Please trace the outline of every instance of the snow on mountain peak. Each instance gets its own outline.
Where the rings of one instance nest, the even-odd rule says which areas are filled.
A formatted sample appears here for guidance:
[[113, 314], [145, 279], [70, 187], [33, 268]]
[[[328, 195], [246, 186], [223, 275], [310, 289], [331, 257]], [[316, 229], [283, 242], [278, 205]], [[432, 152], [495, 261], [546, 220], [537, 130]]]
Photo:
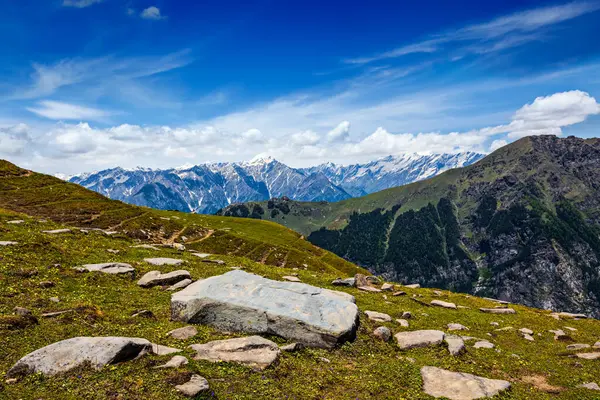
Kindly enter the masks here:
[[273, 162], [278, 161], [277, 160], [270, 156], [264, 153], [262, 153], [257, 155], [248, 162], [249, 165], [254, 165], [269, 164]]

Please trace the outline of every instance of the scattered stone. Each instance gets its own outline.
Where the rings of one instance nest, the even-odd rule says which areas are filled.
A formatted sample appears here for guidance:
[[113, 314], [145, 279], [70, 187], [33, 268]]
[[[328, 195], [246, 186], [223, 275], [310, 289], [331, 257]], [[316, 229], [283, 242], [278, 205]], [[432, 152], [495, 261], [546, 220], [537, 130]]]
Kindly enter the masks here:
[[322, 357], [317, 358], [319, 359], [319, 361], [326, 363], [331, 363], [331, 362], [328, 358]]
[[354, 287], [355, 285], [355, 279], [353, 278], [348, 278], [344, 279], [340, 278], [336, 278], [333, 282], [332, 280], [332, 285], [337, 286]]
[[304, 349], [304, 345], [296, 342], [297, 343], [293, 343], [280, 347], [281, 352], [282, 351], [291, 352], [299, 351], [303, 349]]
[[185, 357], [180, 355], [176, 355], [171, 358], [166, 364], [154, 367], [154, 368], [158, 369], [167, 368], [178, 368], [189, 363], [188, 359]]
[[490, 322], [490, 325], [495, 326], [499, 326], [499, 323], [497, 322]]
[[43, 318], [54, 318], [62, 315], [68, 313], [75, 311], [71, 309], [67, 310], [65, 310], [53, 312], [42, 313], [41, 316]]
[[166, 334], [170, 336], [175, 339], [184, 340], [190, 339], [198, 334], [197, 328], [193, 326], [185, 326], [187, 327], [178, 328], [171, 331]]
[[598, 349], [600, 349], [600, 341], [596, 342], [593, 346], [593, 348]]
[[55, 283], [51, 281], [42, 281], [38, 284], [39, 286], [40, 287], [45, 289], [47, 288], [51, 288], [55, 286]]
[[132, 246], [130, 247], [137, 248], [147, 249], [154, 250], [158, 250], [160, 249], [152, 245], [146, 244], [143, 244], [139, 245]]
[[118, 231], [103, 231], [103, 232], [105, 235], [110, 236], [114, 235], [118, 233]]
[[185, 251], [186, 248], [185, 245], [178, 243], [173, 243], [171, 246], [175, 249], [181, 251]]
[[600, 391], [600, 387], [597, 383], [593, 382], [589, 382], [591, 383], [587, 383], [576, 386], [579, 388], [583, 388], [593, 390]]
[[485, 313], [500, 314], [514, 314], [516, 313], [514, 309], [508, 308], [480, 308], [480, 311]]
[[420, 284], [409, 284], [407, 285], [403, 285], [406, 287], [412, 289], [419, 289], [421, 287]]
[[457, 309], [456, 305], [453, 303], [443, 301], [439, 300], [433, 300], [429, 303], [432, 305], [444, 308], [453, 309]]
[[202, 262], [206, 263], [210, 263], [220, 265], [224, 265], [225, 263], [225, 261], [217, 259], [203, 259]]
[[171, 320], [205, 324], [227, 332], [238, 332], [261, 333], [277, 335], [289, 340], [294, 340], [309, 346], [330, 348], [355, 337], [358, 321], [358, 311], [353, 295], [320, 288], [301, 283], [291, 283], [267, 279], [241, 270], [234, 270], [224, 274], [199, 281], [172, 295], [171, 302]]
[[21, 316], [25, 316], [32, 315], [31, 311], [29, 309], [22, 307], [17, 306], [13, 308], [13, 312], [17, 315]]
[[495, 299], [487, 297], [484, 297], [483, 299], [494, 302], [501, 304], [507, 305], [511, 303], [510, 302], [502, 300]]
[[113, 263], [85, 264], [75, 269], [82, 272], [101, 272], [109, 274], [122, 274], [131, 273], [135, 271], [135, 270], [130, 264], [124, 263], [115, 262]]
[[399, 347], [403, 350], [424, 347], [441, 344], [445, 336], [444, 332], [435, 330], [416, 330], [418, 331], [403, 332], [397, 333], [395, 336]]
[[492, 349], [495, 347], [494, 344], [486, 340], [480, 340], [482, 341], [478, 341], [472, 346], [475, 348], [479, 348]]
[[12, 221], [8, 221], [5, 223], [10, 224], [21, 224], [25, 222], [24, 220], [10, 220]]
[[280, 354], [280, 350], [275, 343], [259, 336], [248, 337], [214, 341], [203, 344], [196, 344], [189, 347], [197, 353], [194, 357], [195, 360], [206, 360], [214, 362], [224, 361], [227, 362], [232, 362], [248, 366], [254, 369], [262, 370], [268, 367], [276, 361]]
[[158, 257], [160, 258], [145, 258], [144, 261], [152, 265], [158, 266], [171, 265], [179, 265], [183, 263], [185, 261], [178, 259], [168, 258], [162, 257]]
[[592, 347], [588, 344], [581, 344], [577, 343], [579, 344], [573, 344], [567, 345], [566, 349], [569, 350], [579, 350], [586, 349]]
[[59, 303], [60, 301], [61, 300], [57, 297], [51, 297], [50, 296], [49, 301], [56, 303]]
[[525, 334], [529, 335], [533, 335], [534, 332], [530, 329], [526, 328], [523, 328], [519, 329], [519, 332], [525, 335]]
[[199, 375], [193, 374], [187, 383], [180, 385], [176, 385], [175, 389], [180, 392], [187, 397], [194, 398], [203, 392], [210, 390], [209, 382], [203, 377]]
[[461, 324], [457, 323], [451, 323], [447, 325], [447, 330], [451, 331], [464, 330], [469, 330], [468, 328]]
[[193, 280], [189, 279], [184, 279], [169, 287], [167, 290], [172, 291], [182, 289], [188, 286], [192, 283], [193, 283]]
[[450, 354], [454, 356], [458, 355], [464, 351], [466, 350], [464, 341], [460, 336], [452, 335], [445, 335], [444, 339], [448, 347]]
[[369, 286], [369, 283], [365, 275], [361, 274], [356, 274], [354, 278], [355, 282], [355, 286], [359, 288], [361, 287], [365, 287]]
[[[207, 253], [203, 253], [193, 252], [192, 254], [197, 257], [201, 258], [205, 258], [211, 256], [212, 254]], [[190, 251], [192, 251], [191, 249]]]
[[398, 323], [403, 327], [409, 327], [409, 323], [408, 320], [404, 319], [396, 319], [397, 324]]
[[549, 332], [554, 334], [554, 340], [561, 340], [564, 338], [568, 337], [564, 331], [560, 329], [556, 330], [549, 330]]
[[121, 251], [119, 250], [111, 249], [107, 249], [106, 251], [113, 254], [117, 254]]
[[408, 311], [406, 311], [402, 313], [401, 317], [404, 319], [408, 319], [412, 318], [412, 313]]
[[381, 286], [381, 290], [384, 291], [393, 291], [394, 287], [394, 285], [389, 283], [385, 283]]
[[152, 352], [153, 354], [161, 356], [180, 352], [183, 350], [179, 349], [170, 347], [156, 344], [152, 343]]
[[18, 361], [6, 374], [8, 378], [28, 375], [34, 373], [41, 373], [50, 376], [65, 372], [84, 365], [88, 365], [97, 370], [109, 364], [114, 364], [130, 360], [151, 350], [152, 344], [145, 339], [121, 337], [76, 337], [54, 343], [30, 353]]
[[370, 286], [359, 286], [358, 289], [363, 291], [370, 292], [380, 292], [383, 290]]
[[282, 279], [283, 279], [290, 282], [301, 282], [301, 281], [298, 277], [294, 276], [283, 276]]
[[56, 234], [67, 233], [71, 232], [71, 229], [65, 228], [64, 229], [48, 230], [42, 231], [43, 233], [50, 234]]
[[191, 277], [190, 273], [185, 270], [178, 270], [163, 274], [159, 271], [151, 271], [142, 276], [140, 280], [136, 283], [142, 287], [147, 288], [159, 285], [169, 285], [174, 284], [181, 281], [185, 279], [190, 279]]
[[570, 319], [586, 319], [588, 318], [587, 315], [583, 314], [572, 313], [564, 312], [559, 312], [558, 314], [559, 318]]
[[393, 293], [392, 296], [402, 296], [406, 295], [406, 292], [402, 291], [397, 291]]
[[136, 312], [135, 312], [130, 316], [134, 317], [153, 318], [154, 318], [154, 315], [152, 311], [148, 310], [141, 310]]
[[13, 241], [0, 241], [0, 246], [7, 246], [19, 244], [17, 242]]
[[534, 340], [533, 336], [532, 336], [528, 334], [522, 334], [523, 338], [529, 341], [534, 341]]
[[392, 318], [388, 314], [376, 312], [377, 311], [365, 311], [365, 316], [366, 314], [369, 319], [370, 320], [376, 322], [388, 322], [392, 321]]
[[442, 292], [438, 290], [434, 290], [433, 293], [434, 295], [438, 296], [442, 296]]
[[575, 355], [580, 358], [590, 360], [600, 359], [600, 352], [593, 352], [591, 353], [579, 353]]
[[423, 381], [423, 390], [427, 394], [437, 398], [444, 397], [453, 400], [472, 400], [487, 397], [492, 397], [501, 392], [508, 389], [512, 386], [509, 382], [502, 380], [489, 379], [470, 374], [454, 372], [434, 367], [424, 366], [421, 370], [421, 374]]
[[578, 330], [575, 328], [570, 327], [566, 326], [564, 328], [568, 330], [574, 332]]
[[382, 326], [377, 328], [373, 331], [373, 335], [377, 338], [385, 342], [389, 341], [392, 335], [392, 333], [389, 328], [385, 327], [386, 326]]

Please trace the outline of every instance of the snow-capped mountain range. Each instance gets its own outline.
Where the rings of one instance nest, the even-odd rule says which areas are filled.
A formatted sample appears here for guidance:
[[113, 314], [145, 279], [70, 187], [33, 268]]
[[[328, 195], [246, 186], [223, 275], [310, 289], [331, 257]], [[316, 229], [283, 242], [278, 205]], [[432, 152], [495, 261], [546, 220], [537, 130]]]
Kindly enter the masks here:
[[366, 194], [428, 178], [449, 169], [469, 165], [483, 158], [484, 154], [465, 152], [466, 153], [426, 155], [410, 154], [383, 158], [369, 163], [344, 166], [328, 163], [309, 168], [292, 168], [270, 157], [263, 157], [240, 163], [215, 163], [163, 170], [156, 170], [145, 168], [130, 169], [116, 168], [73, 176], [67, 179], [111, 198], [133, 204], [162, 209], [169, 209], [200, 213], [212, 213], [231, 204], [250, 201], [260, 201], [284, 196], [301, 201], [337, 201]]

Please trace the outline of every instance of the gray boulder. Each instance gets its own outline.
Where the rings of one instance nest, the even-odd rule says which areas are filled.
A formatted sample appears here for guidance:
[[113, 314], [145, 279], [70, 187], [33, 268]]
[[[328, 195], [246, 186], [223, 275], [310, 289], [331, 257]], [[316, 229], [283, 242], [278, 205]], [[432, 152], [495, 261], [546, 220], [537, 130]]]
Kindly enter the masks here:
[[184, 262], [183, 260], [170, 258], [158, 257], [160, 258], [145, 258], [144, 261], [152, 265], [158, 266], [171, 265], [179, 265], [183, 263]]
[[421, 375], [423, 379], [423, 389], [425, 393], [436, 398], [444, 397], [453, 400], [470, 400], [491, 397], [510, 388], [511, 384], [508, 381], [489, 379], [470, 374], [454, 372], [434, 367], [425, 366], [421, 370]]
[[384, 326], [382, 326], [377, 328], [373, 331], [373, 335], [377, 338], [385, 342], [389, 341], [392, 335], [390, 329]]
[[440, 300], [432, 300], [430, 304], [436, 306], [444, 308], [455, 309], [457, 309], [457, 307], [454, 303], [442, 301]]
[[418, 331], [400, 332], [395, 335], [398, 345], [403, 350], [438, 345], [442, 343], [445, 337], [444, 332], [436, 330], [416, 330]]
[[283, 282], [271, 280], [239, 270], [234, 270], [227, 273], [196, 282], [179, 292], [172, 295], [171, 302], [171, 320], [210, 325], [222, 331], [277, 335], [290, 340], [294, 340], [312, 347], [330, 348], [355, 337], [358, 324], [358, 309], [354, 302], [354, 297], [345, 293], [319, 288], [302, 283]]
[[130, 264], [124, 263], [115, 262], [111, 263], [86, 264], [76, 268], [79, 271], [97, 272], [101, 272], [109, 274], [122, 274], [134, 272], [135, 270]]
[[168, 362], [162, 365], [154, 367], [155, 369], [170, 368], [178, 368], [189, 363], [188, 359], [184, 356], [176, 355], [171, 358]]
[[198, 334], [196, 327], [192, 326], [185, 326], [187, 327], [183, 327], [175, 329], [167, 333], [167, 336], [170, 336], [175, 339], [182, 340], [186, 340], [191, 338]]
[[206, 360], [214, 362], [224, 361], [241, 364], [258, 370], [262, 370], [268, 367], [277, 360], [281, 352], [278, 346], [273, 342], [256, 335], [248, 337], [214, 341], [203, 344], [196, 344], [189, 347], [196, 352], [194, 360]]
[[35, 373], [41, 373], [48, 376], [66, 372], [78, 367], [88, 364], [97, 371], [106, 365], [119, 363], [133, 359], [152, 350], [152, 343], [145, 339], [122, 337], [76, 337], [54, 343], [30, 353], [18, 361], [7, 373], [7, 377], [23, 376]]
[[204, 377], [195, 374], [191, 376], [190, 380], [186, 383], [179, 385], [175, 386], [175, 389], [180, 392], [187, 397], [194, 398], [200, 394], [200, 393], [208, 391], [210, 389], [208, 381]]
[[450, 354], [455, 356], [461, 354], [464, 350], [465, 352], [465, 344], [463, 338], [459, 336], [455, 335], [445, 335], [444, 339], [448, 347]]
[[514, 309], [508, 308], [480, 308], [480, 311], [485, 313], [498, 314], [514, 314], [516, 313]]
[[172, 291], [182, 289], [188, 286], [192, 283], [193, 283], [193, 280], [189, 279], [184, 279], [169, 287], [167, 290]]
[[333, 282], [332, 280], [332, 285], [336, 286], [340, 286], [351, 287], [355, 286], [355, 278], [348, 278], [344, 279], [340, 278], [336, 278]]
[[155, 286], [160, 285], [169, 285], [174, 284], [181, 281], [185, 279], [190, 279], [191, 277], [190, 272], [183, 270], [178, 270], [163, 274], [159, 271], [151, 271], [145, 274], [137, 283], [140, 286], [146, 288]]
[[71, 232], [71, 229], [65, 228], [64, 229], [46, 230], [41, 232], [48, 234], [56, 234], [67, 233]]

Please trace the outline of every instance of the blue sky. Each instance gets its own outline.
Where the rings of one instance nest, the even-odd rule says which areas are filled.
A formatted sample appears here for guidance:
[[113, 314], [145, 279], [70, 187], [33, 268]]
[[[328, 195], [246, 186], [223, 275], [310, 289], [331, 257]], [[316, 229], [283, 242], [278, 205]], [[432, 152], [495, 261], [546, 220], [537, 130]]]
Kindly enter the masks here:
[[244, 161], [258, 154], [271, 155], [295, 167], [330, 161], [348, 164], [404, 152], [488, 151], [529, 134], [598, 136], [600, 121], [600, 40], [600, 1], [553, 2], [515, 1], [490, 2], [472, 1], [367, 2], [215, 1], [208, 2], [109, 0], [24, 0], [4, 2], [0, 19], [0, 111], [0, 157], [49, 173], [75, 173], [116, 166], [169, 167], [213, 161]]

